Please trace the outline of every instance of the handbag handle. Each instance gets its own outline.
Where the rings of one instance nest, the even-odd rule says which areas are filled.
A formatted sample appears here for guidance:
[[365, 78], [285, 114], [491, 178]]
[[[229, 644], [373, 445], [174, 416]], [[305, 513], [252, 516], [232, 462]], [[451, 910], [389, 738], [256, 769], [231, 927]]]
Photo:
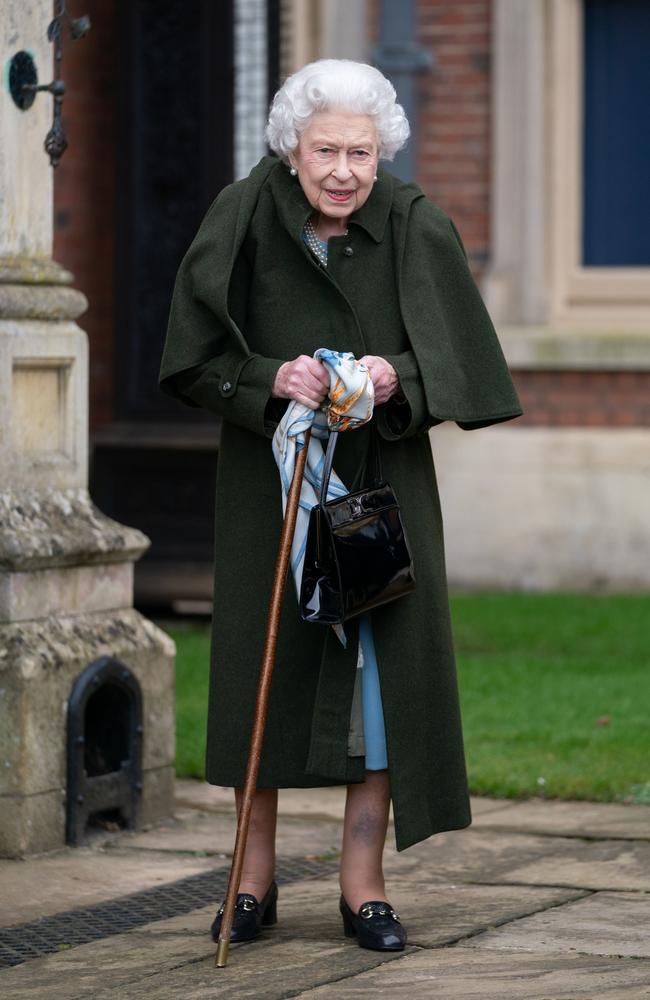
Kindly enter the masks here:
[[[338, 438], [339, 432], [335, 431], [331, 431], [329, 437], [325, 453], [319, 501], [322, 506], [326, 502], [330, 478], [333, 464], [334, 454]], [[382, 471], [378, 439], [378, 436], [374, 424], [370, 424], [370, 440], [369, 451], [372, 451], [372, 458], [374, 462], [374, 484], [379, 485], [382, 480]]]

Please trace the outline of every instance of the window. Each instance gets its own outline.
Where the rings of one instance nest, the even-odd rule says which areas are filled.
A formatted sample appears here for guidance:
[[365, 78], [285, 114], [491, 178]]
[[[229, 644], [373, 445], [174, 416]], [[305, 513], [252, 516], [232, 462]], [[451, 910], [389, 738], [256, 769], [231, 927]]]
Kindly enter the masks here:
[[650, 4], [645, 0], [584, 0], [584, 102], [582, 263], [586, 266], [650, 266], [650, 198], [648, 194], [648, 179], [650, 175], [650, 129], [647, 110], [650, 103], [650, 60], [647, 55], [650, 36]]
[[[548, 51], [549, 199], [551, 231], [550, 250], [550, 317], [552, 323], [568, 328], [647, 331], [650, 321], [650, 260], [647, 231], [638, 235], [634, 230], [648, 228], [642, 214], [648, 212], [644, 181], [647, 176], [648, 150], [647, 128], [648, 70], [643, 61], [647, 35], [641, 28], [649, 22], [647, 0], [551, 0]], [[623, 208], [628, 197], [633, 208]]]

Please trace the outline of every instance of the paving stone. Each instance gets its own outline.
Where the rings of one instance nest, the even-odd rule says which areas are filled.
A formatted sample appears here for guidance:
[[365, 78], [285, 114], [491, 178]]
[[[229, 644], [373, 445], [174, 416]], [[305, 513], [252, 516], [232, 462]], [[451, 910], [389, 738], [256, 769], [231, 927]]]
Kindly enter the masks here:
[[4, 1000], [124, 1000], [131, 998], [190, 1000], [200, 997], [262, 997], [266, 1000], [283, 997], [321, 983], [369, 969], [391, 959], [385, 954], [361, 949], [342, 935], [333, 911], [317, 937], [301, 931], [300, 910], [287, 922], [283, 932], [271, 929], [258, 941], [231, 947], [228, 966], [224, 969], [214, 969], [215, 946], [207, 933], [215, 909], [204, 908], [185, 917], [167, 921], [29, 963], [0, 973], [0, 993]]
[[509, 882], [578, 886], [582, 888], [624, 890], [650, 890], [650, 841], [624, 842], [620, 840], [582, 841], [575, 839], [547, 838], [553, 850], [535, 860], [521, 864], [514, 859], [511, 871], [502, 873], [502, 881]]
[[[296, 996], [334, 1000], [375, 995], [446, 1000], [650, 1000], [650, 964], [642, 930], [649, 925], [649, 896], [637, 890], [650, 888], [650, 848], [637, 807], [542, 803], [548, 815], [544, 821], [538, 803], [480, 799], [473, 802], [474, 826], [441, 834], [398, 854], [391, 831], [386, 851], [387, 893], [409, 929], [409, 951], [395, 955], [364, 950], [342, 935], [337, 874], [280, 887], [279, 925], [265, 933], [264, 940], [232, 948], [228, 969], [213, 969], [214, 946], [207, 933], [218, 904], [40, 959], [0, 972], [0, 994], [4, 1000], [202, 1000], [210, 998], [262, 997], [267, 1000]], [[177, 789], [180, 808], [175, 821], [141, 833], [99, 838], [89, 847], [20, 862], [0, 862], [0, 897], [6, 925], [120, 896], [212, 868], [231, 852], [235, 827], [231, 793], [200, 782], [180, 782]], [[333, 856], [340, 847], [344, 788], [281, 791], [278, 853], [289, 857]], [[581, 828], [591, 837], [616, 834], [617, 839], [580, 840]], [[586, 806], [579, 818], [571, 819], [573, 806]], [[637, 840], [625, 835], [627, 815]]]
[[[45, 958], [0, 973], [0, 992], [4, 1000], [55, 1000], [103, 997], [107, 980], [119, 997], [140, 996], [140, 979], [152, 989], [159, 976], [161, 993], [151, 992], [150, 997], [174, 995], [166, 992], [166, 973], [173, 973], [178, 996], [201, 996], [192, 992], [195, 986], [192, 972], [186, 989], [172, 970], [198, 963], [204, 967], [197, 989], [203, 989], [230, 970], [213, 970], [209, 965], [215, 949], [208, 934], [218, 901], [215, 905]], [[391, 957], [366, 951], [343, 937], [338, 905], [339, 889], [336, 875], [321, 879], [280, 887], [279, 924], [268, 931], [249, 954], [249, 945], [231, 949], [232, 965], [244, 976], [243, 992], [224, 993], [233, 996], [253, 995], [255, 989], [260, 990], [260, 968], [282, 969], [286, 963], [289, 973], [288, 981], [303, 989], [330, 979], [333, 962], [343, 977], [374, 966]], [[409, 886], [401, 885], [390, 896], [402, 912], [413, 945], [440, 945], [494, 924], [571, 898], [571, 891], [516, 887], [456, 886], [426, 887], [415, 896]], [[279, 988], [274, 994], [273, 978], [263, 992], [264, 997], [288, 995]]]
[[650, 842], [613, 840], [596, 841], [483, 830], [471, 828], [439, 834], [399, 854], [387, 850], [385, 868], [389, 875], [404, 878], [420, 878], [424, 881], [495, 882], [541, 885], [569, 886], [583, 889], [650, 890]]
[[[509, 807], [494, 810], [487, 808], [473, 810], [474, 828], [496, 830], [521, 831], [529, 833], [604, 839], [613, 838], [650, 840], [650, 807], [620, 804], [532, 799], [525, 802], [510, 803]], [[481, 799], [484, 805], [492, 800]]]
[[[329, 998], [338, 997], [341, 981], [348, 977], [379, 966], [383, 967], [402, 957], [403, 953], [383, 953], [361, 949], [347, 941], [328, 944], [290, 940], [282, 938], [233, 948], [227, 968], [215, 969], [212, 954], [208, 958], [120, 988], [119, 1000], [195, 1000], [249, 998], [279, 1000], [293, 996], [302, 996], [305, 990], [326, 982]], [[115, 1000], [115, 992], [109, 987], [92, 994], [93, 1000]], [[74, 995], [65, 1000], [78, 1000]]]
[[37, 959], [15, 967], [0, 971], [0, 994], [4, 1000], [93, 1000], [102, 990], [111, 988], [114, 1000], [121, 1000], [124, 988], [133, 982], [146, 981], [158, 972], [208, 957], [215, 949], [205, 931], [215, 913], [212, 908], [203, 911], [195, 911], [186, 918], [176, 918], [175, 932], [160, 930], [156, 938], [146, 930], [135, 930]]
[[467, 946], [496, 950], [557, 953], [568, 952], [605, 956], [650, 958], [650, 894], [599, 892], [574, 902], [541, 912], [490, 931], [472, 939]]
[[[404, 956], [399, 960], [364, 973], [313, 989], [306, 988], [299, 995], [301, 1000], [357, 1000], [370, 997], [403, 998], [410, 1000], [645, 1000], [650, 997], [650, 963], [642, 960], [620, 960], [580, 956], [477, 952], [460, 947], [443, 950], [425, 950]], [[153, 993], [150, 1000], [159, 1000], [172, 994]], [[204, 997], [208, 994], [187, 992], [186, 997]]]
[[[274, 1000], [294, 995], [315, 1000], [380, 996], [456, 1000], [640, 1000], [650, 997], [650, 962], [563, 955], [533, 955], [517, 952], [479, 953], [463, 948], [421, 950], [394, 956], [366, 951], [349, 942], [291, 940], [271, 933], [265, 940], [232, 948], [227, 969], [213, 969], [214, 945], [190, 925], [174, 934], [164, 930], [156, 934], [133, 932], [0, 973], [0, 989], [4, 1000], [136, 1000], [205, 1000], [209, 998], [262, 997]], [[191, 916], [204, 922], [210, 914], [199, 911]], [[165, 971], [156, 971], [162, 953], [165, 963]]]
[[[279, 794], [279, 816], [317, 816], [343, 820], [346, 790], [344, 786], [329, 787], [308, 789], [280, 789]], [[176, 786], [176, 804], [181, 809], [191, 808], [211, 812], [224, 812], [234, 813], [234, 798], [232, 789], [211, 785], [206, 782], [188, 779], [179, 779]]]
[[0, 927], [32, 921], [40, 917], [108, 900], [184, 878], [215, 866], [215, 859], [152, 852], [145, 859], [138, 853], [116, 857], [109, 853], [88, 848], [79, 848], [25, 861], [0, 861]]
[[[407, 927], [410, 944], [422, 947], [431, 947], [455, 941], [466, 935], [476, 933], [507, 920], [512, 920], [576, 898], [575, 890], [517, 887], [436, 885], [417, 885], [393, 880], [387, 884], [387, 895]], [[342, 935], [342, 923], [338, 908], [339, 892], [337, 875], [281, 887], [278, 908], [279, 922], [273, 934], [296, 939], [326, 940], [334, 944]]]
[[[113, 851], [153, 850], [159, 851], [203, 853], [219, 857], [230, 856], [234, 847], [236, 828], [235, 813], [210, 813], [188, 810], [177, 814], [176, 820], [170, 821], [151, 830], [118, 838], [106, 846]], [[341, 844], [341, 824], [333, 820], [282, 816], [278, 823], [278, 838], [283, 856], [305, 857], [338, 855]]]
[[[344, 785], [320, 788], [302, 789], [280, 789], [279, 794], [279, 811], [281, 816], [328, 817], [343, 820], [346, 791]], [[183, 810], [188, 808], [212, 812], [234, 812], [233, 789], [212, 785], [204, 781], [192, 779], [176, 779], [176, 802], [179, 809]], [[516, 808], [520, 803], [515, 800], [471, 796], [471, 807], [473, 817], [498, 811]]]
[[473, 821], [477, 817], [488, 813], [501, 812], [506, 812], [518, 805], [517, 801], [505, 799], [496, 799], [478, 796], [470, 796], [471, 810]]
[[423, 947], [434, 947], [457, 940], [469, 934], [477, 933], [481, 927], [489, 928], [504, 922], [514, 921], [519, 922], [522, 917], [550, 907], [559, 907], [577, 898], [576, 890], [543, 888], [465, 885], [442, 885], [430, 886], [406, 882], [398, 883], [390, 889], [390, 898], [407, 928], [410, 943]]
[[[471, 828], [441, 833], [398, 854], [394, 849], [387, 850], [385, 858], [385, 870], [389, 876], [435, 882], [498, 881], [515, 867], [547, 858], [553, 859], [557, 841], [553, 838], [504, 832], [494, 836]], [[393, 849], [394, 843], [389, 839], [389, 847]]]

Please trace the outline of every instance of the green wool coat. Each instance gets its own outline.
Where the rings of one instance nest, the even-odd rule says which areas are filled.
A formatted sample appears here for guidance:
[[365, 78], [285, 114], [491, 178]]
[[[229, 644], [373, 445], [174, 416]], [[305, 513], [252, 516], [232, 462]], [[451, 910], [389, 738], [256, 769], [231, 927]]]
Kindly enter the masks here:
[[[287, 401], [271, 400], [271, 387], [280, 364], [321, 347], [387, 357], [398, 373], [405, 402], [390, 401], [375, 412], [384, 475], [398, 494], [414, 557], [417, 590], [372, 614], [384, 716], [398, 851], [437, 832], [464, 827], [471, 822], [444, 561], [442, 522], [428, 429], [447, 419], [468, 430], [518, 416], [521, 410], [492, 325], [469, 270], [460, 238], [451, 220], [414, 185], [406, 185], [383, 170], [366, 203], [350, 218], [348, 235], [331, 239], [326, 270], [311, 257], [300, 236], [311, 209], [296, 178], [276, 159], [264, 158], [247, 178], [224, 189], [213, 203], [179, 269], [160, 374], [161, 388], [189, 404], [205, 407], [223, 418], [216, 488], [216, 542], [206, 778], [214, 784], [236, 786], [243, 783], [266, 617], [282, 517], [280, 482], [269, 441]], [[259, 787], [305, 787], [356, 782], [364, 779], [364, 758], [347, 755], [357, 653], [358, 623], [347, 622], [347, 649], [342, 646], [330, 628], [301, 622], [291, 580], [285, 596], [259, 781]], [[368, 445], [368, 427], [341, 435], [334, 465], [349, 489], [361, 483]]]

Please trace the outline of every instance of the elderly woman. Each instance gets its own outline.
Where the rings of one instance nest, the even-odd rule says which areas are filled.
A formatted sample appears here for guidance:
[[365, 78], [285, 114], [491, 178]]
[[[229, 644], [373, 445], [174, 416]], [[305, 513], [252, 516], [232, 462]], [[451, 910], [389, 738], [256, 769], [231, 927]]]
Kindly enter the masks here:
[[[301, 621], [293, 592], [285, 599], [259, 780], [231, 940], [251, 939], [276, 920], [275, 833], [278, 788], [348, 785], [339, 876], [344, 932], [367, 948], [402, 949], [407, 934], [387, 899], [381, 862], [392, 800], [398, 851], [441, 831], [463, 828], [471, 823], [446, 585], [441, 517], [428, 430], [448, 419], [468, 430], [509, 419], [521, 412], [494, 330], [468, 268], [455, 224], [414, 185], [403, 183], [377, 165], [405, 145], [410, 129], [390, 83], [374, 67], [343, 60], [320, 60], [293, 74], [274, 97], [266, 137], [277, 157], [264, 157], [247, 178], [224, 189], [210, 208], [178, 272], [161, 371], [161, 389], [192, 405], [204, 407], [222, 417], [216, 496], [216, 550], [206, 773], [209, 782], [232, 787], [240, 804], [269, 596], [281, 524], [281, 486], [269, 441], [290, 400], [319, 409], [329, 389], [328, 373], [314, 354], [321, 347], [351, 353], [368, 367], [374, 384], [375, 408], [371, 423], [339, 437], [335, 469], [349, 490], [362, 483], [371, 433], [377, 434], [383, 473], [398, 494], [413, 553], [417, 585], [414, 592], [346, 625], [345, 648], [329, 628]], [[366, 651], [364, 668], [356, 670], [359, 637]], [[211, 928], [217, 939], [220, 914]]]

